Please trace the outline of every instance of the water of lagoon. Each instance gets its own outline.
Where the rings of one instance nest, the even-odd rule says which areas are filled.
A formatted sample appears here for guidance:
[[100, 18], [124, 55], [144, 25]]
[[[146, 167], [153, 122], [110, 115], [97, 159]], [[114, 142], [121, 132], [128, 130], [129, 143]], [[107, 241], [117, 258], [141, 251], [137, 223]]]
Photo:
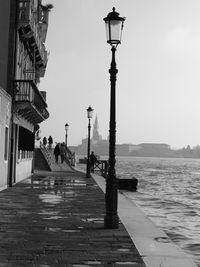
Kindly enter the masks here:
[[134, 201], [156, 225], [164, 230], [174, 243], [181, 247], [183, 251], [191, 255], [196, 263], [200, 266], [200, 159], [163, 158], [135, 157], [117, 157], [116, 168], [117, 177], [130, 178], [134, 176], [138, 179], [138, 192], [127, 192], [128, 197]]

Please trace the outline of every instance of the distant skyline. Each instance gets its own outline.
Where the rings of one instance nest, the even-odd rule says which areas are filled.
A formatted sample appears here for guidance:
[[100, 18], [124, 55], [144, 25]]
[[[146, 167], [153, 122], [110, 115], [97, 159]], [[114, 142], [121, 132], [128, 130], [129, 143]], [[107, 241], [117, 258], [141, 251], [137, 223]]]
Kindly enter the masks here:
[[50, 13], [49, 26], [46, 45], [50, 53], [49, 60], [45, 76], [41, 81], [39, 89], [47, 92], [47, 101], [50, 118], [41, 124], [42, 137], [51, 135], [56, 142], [65, 140], [65, 123], [69, 124], [68, 145], [79, 145], [82, 139], [87, 137], [87, 130], [88, 122], [86, 110], [90, 104], [94, 110], [92, 126], [97, 113], [99, 124], [99, 132], [105, 140], [109, 133], [110, 84], [108, 71], [110, 67], [111, 55], [110, 47], [106, 42], [106, 36], [103, 18], [115, 7], [117, 12], [126, 17], [122, 39], [122, 44], [117, 47], [116, 59], [118, 71], [116, 88], [117, 96], [117, 114], [116, 118], [117, 128], [117, 144], [128, 143], [136, 144], [143, 143], [167, 143], [173, 148], [180, 148], [188, 145], [192, 147], [200, 144], [200, 1], [196, 0], [111, 0], [46, 0], [42, 4], [51, 3], [55, 6]]

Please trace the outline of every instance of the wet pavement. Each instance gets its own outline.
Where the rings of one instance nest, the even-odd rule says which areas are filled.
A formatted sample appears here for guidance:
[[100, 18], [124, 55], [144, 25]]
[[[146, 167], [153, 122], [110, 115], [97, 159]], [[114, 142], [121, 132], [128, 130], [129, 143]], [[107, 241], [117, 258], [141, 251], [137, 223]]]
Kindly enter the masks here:
[[119, 229], [104, 229], [104, 194], [92, 178], [85, 178], [85, 174], [73, 170], [62, 172], [36, 172], [32, 177], [28, 178], [12, 187], [0, 192], [0, 266], [36, 266], [67, 266], [82, 267], [93, 266], [140, 267], [145, 266], [137, 250], [131, 240], [123, 225], [120, 222]]

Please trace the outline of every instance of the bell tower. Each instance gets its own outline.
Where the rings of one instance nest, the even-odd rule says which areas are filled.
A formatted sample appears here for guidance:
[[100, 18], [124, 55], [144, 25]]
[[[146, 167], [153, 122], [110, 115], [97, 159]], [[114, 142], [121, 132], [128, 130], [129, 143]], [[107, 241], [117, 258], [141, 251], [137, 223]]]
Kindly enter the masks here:
[[99, 127], [97, 115], [96, 116], [95, 121], [93, 127], [93, 138], [92, 136], [93, 141], [100, 141], [102, 139], [100, 135], [99, 134], [98, 129]]

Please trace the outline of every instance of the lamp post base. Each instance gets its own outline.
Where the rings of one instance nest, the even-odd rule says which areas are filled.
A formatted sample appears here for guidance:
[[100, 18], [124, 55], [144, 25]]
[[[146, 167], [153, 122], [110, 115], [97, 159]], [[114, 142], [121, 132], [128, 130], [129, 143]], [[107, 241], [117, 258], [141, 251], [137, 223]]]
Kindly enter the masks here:
[[119, 227], [119, 219], [118, 215], [106, 215], [104, 218], [104, 227], [107, 229], [118, 229]]

